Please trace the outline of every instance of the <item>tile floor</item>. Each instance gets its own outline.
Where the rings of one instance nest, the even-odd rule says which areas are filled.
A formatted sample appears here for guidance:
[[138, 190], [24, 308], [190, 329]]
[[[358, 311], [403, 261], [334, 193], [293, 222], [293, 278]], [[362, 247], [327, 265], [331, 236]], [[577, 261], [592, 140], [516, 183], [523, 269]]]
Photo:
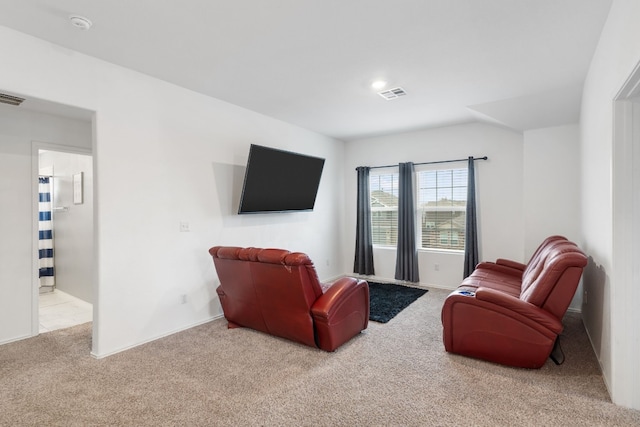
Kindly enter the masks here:
[[92, 321], [93, 317], [93, 313], [92, 304], [86, 302], [57, 289], [52, 292], [42, 291], [39, 296], [39, 332], [42, 333], [64, 328]]

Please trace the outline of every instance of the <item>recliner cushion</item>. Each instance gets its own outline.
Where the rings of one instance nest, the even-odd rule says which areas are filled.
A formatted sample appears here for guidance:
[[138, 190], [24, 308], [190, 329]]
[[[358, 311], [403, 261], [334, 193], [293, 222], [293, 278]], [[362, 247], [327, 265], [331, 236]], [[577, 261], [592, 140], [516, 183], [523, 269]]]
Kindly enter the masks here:
[[[558, 284], [561, 277], [568, 268], [575, 267], [583, 268], [587, 262], [586, 256], [580, 251], [574, 243], [567, 241], [556, 241], [541, 253], [535, 264], [525, 270], [523, 277], [520, 298], [525, 301], [540, 307], [544, 305], [550, 294]], [[575, 292], [575, 288], [571, 290], [571, 298]]]

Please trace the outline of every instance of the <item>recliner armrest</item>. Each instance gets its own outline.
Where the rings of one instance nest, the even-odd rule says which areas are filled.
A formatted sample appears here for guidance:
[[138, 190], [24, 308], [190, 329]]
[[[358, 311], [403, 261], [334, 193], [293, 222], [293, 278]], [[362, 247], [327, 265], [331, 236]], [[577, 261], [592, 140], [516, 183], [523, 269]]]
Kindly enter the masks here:
[[318, 298], [311, 308], [312, 315], [316, 329], [316, 342], [319, 348], [328, 351], [333, 351], [341, 345], [363, 330], [367, 328], [369, 315], [369, 289], [367, 281], [346, 277], [335, 282], [323, 295]]
[[524, 270], [522, 270], [505, 265], [489, 262], [481, 262], [476, 266], [476, 270], [489, 270], [498, 272], [519, 278], [521, 278]]
[[[330, 318], [335, 311], [339, 309], [342, 304], [360, 289], [366, 286], [368, 296], [368, 285], [366, 281], [357, 279], [350, 277], [343, 277], [330, 286], [324, 294], [317, 299], [311, 308], [313, 315], [322, 318]], [[367, 319], [368, 317], [368, 305], [367, 307]]]
[[480, 287], [475, 290], [475, 298], [480, 301], [483, 301], [495, 304], [520, 314], [544, 326], [558, 335], [563, 329], [561, 321], [541, 308], [505, 293], [490, 288]]
[[507, 259], [503, 259], [501, 258], [496, 260], [496, 264], [501, 265], [519, 270], [523, 272], [526, 269], [527, 265], [519, 262], [514, 261]]

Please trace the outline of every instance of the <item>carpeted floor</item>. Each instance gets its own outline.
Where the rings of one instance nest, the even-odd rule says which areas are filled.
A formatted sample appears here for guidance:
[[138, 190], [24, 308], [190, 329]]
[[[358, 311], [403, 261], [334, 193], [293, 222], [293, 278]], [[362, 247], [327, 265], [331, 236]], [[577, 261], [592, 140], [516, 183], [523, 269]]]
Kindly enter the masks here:
[[386, 323], [394, 317], [417, 299], [426, 293], [427, 289], [423, 289], [388, 283], [369, 282], [370, 308], [370, 314], [369, 319], [380, 323]]
[[90, 324], [44, 334], [35, 338], [0, 346], [0, 426], [177, 426], [543, 426], [621, 426], [640, 425], [640, 412], [625, 409], [611, 404], [579, 315], [567, 315], [562, 343], [567, 362], [558, 367], [549, 361], [539, 370], [514, 369], [445, 353], [441, 340], [440, 308], [449, 291], [431, 289], [427, 298], [420, 298], [386, 324], [370, 323], [368, 329], [332, 354], [246, 329], [226, 329], [226, 320], [220, 319], [100, 360], [93, 359], [90, 354]]

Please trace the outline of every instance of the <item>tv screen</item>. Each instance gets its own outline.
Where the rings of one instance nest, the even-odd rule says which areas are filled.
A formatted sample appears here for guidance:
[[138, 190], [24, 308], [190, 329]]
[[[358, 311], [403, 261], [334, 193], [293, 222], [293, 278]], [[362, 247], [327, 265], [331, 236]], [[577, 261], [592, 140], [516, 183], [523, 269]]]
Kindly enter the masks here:
[[300, 154], [253, 144], [250, 149], [238, 214], [255, 213], [297, 211], [313, 210], [325, 159]]

